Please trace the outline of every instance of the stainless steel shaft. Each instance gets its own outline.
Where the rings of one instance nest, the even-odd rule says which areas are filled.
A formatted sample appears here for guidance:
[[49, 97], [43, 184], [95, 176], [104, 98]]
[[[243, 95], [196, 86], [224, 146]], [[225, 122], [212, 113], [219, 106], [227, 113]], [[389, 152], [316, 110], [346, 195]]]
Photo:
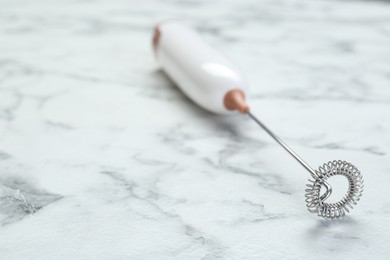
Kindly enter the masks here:
[[[331, 219], [343, 217], [360, 199], [363, 191], [364, 183], [362, 176], [359, 170], [350, 163], [343, 161], [331, 161], [326, 163], [317, 170], [312, 168], [294, 151], [281, 139], [276, 135], [263, 123], [255, 116], [251, 112], [247, 112], [248, 115], [291, 155], [311, 174], [312, 178], [307, 185], [307, 189], [305, 190], [306, 202], [308, 210], [313, 213], [317, 213], [318, 216]], [[326, 203], [325, 200], [331, 195], [332, 189], [331, 185], [325, 180], [335, 175], [342, 175], [346, 177], [349, 184], [349, 188], [347, 193], [338, 203]], [[321, 187], [325, 187], [326, 191], [321, 195]]]

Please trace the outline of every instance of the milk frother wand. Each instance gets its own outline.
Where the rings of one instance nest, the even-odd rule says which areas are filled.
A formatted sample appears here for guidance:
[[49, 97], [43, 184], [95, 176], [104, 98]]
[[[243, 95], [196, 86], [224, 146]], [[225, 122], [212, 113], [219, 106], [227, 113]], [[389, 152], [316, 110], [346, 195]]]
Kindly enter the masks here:
[[[305, 191], [307, 209], [312, 213], [316, 213], [318, 216], [331, 219], [340, 218], [350, 211], [360, 198], [363, 192], [364, 182], [360, 171], [353, 165], [345, 161], [337, 160], [326, 163], [317, 170], [312, 168], [282, 140], [277, 136], [263, 123], [249, 111], [249, 107], [245, 100], [248, 90], [248, 84], [237, 67], [233, 63], [203, 40], [200, 35], [190, 28], [175, 20], [168, 20], [157, 25], [154, 31], [153, 40], [153, 47], [157, 61], [165, 72], [187, 96], [200, 106], [209, 111], [219, 114], [229, 114], [237, 110], [241, 113], [250, 117], [305, 168], [312, 175]], [[347, 178], [349, 185], [347, 193], [338, 203], [328, 203], [324, 201], [331, 195], [332, 187], [327, 181], [333, 175], [342, 175]], [[325, 192], [321, 195], [321, 187], [325, 187]]]

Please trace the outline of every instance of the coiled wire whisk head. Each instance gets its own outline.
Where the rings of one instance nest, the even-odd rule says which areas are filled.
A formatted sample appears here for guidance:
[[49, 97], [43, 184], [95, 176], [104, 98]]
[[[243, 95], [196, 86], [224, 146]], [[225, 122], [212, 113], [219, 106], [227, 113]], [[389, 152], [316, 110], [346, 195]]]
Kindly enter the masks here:
[[[338, 160], [340, 161], [331, 161], [320, 167], [316, 172], [317, 176], [313, 176], [313, 178], [308, 180], [311, 182], [305, 186], [307, 186], [305, 197], [306, 195], [306, 202], [308, 210], [313, 213], [317, 213], [317, 215], [324, 218], [333, 219], [342, 217], [352, 209], [355, 204], [359, 201], [363, 191], [364, 183], [361, 173], [355, 166], [348, 162]], [[347, 193], [338, 203], [326, 203], [325, 201], [330, 195], [331, 191], [331, 187], [326, 181], [330, 176], [342, 175], [347, 178], [349, 185]], [[320, 192], [322, 187], [326, 187], [326, 193], [322, 197]]]

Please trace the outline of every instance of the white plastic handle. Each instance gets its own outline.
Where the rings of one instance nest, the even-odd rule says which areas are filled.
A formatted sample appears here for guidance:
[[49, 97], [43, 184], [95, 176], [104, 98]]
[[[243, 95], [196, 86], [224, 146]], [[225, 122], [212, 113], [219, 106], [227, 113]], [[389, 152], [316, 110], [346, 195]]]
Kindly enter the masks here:
[[[156, 28], [153, 39], [153, 43], [156, 57], [162, 68], [166, 73], [181, 89], [188, 97], [203, 108], [212, 112], [225, 114], [237, 109], [244, 113], [248, 108], [245, 102], [245, 96], [247, 95], [248, 85], [238, 68], [222, 54], [212, 47], [195, 31], [177, 21], [171, 20], [159, 24]], [[235, 95], [233, 99], [233, 104], [231, 101], [232, 97], [226, 95], [233, 90], [235, 90]]]

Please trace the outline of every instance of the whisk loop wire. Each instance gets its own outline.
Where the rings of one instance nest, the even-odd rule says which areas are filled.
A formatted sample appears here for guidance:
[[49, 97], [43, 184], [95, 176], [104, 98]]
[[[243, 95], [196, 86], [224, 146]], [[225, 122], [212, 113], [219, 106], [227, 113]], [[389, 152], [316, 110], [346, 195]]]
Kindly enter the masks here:
[[[312, 177], [307, 185], [307, 189], [305, 190], [306, 204], [309, 212], [314, 213], [321, 217], [331, 219], [343, 217], [360, 199], [364, 186], [364, 182], [360, 171], [353, 165], [345, 161], [331, 161], [326, 163], [317, 170], [312, 168], [295, 152], [282, 140], [277, 136], [265, 125], [257, 118], [252, 113], [248, 112], [248, 115], [291, 155], [307, 170], [308, 170]], [[347, 178], [349, 185], [347, 193], [338, 203], [326, 203], [325, 200], [332, 194], [332, 186], [325, 180], [335, 175], [342, 175]], [[326, 189], [325, 193], [321, 196], [321, 190], [322, 186]]]

